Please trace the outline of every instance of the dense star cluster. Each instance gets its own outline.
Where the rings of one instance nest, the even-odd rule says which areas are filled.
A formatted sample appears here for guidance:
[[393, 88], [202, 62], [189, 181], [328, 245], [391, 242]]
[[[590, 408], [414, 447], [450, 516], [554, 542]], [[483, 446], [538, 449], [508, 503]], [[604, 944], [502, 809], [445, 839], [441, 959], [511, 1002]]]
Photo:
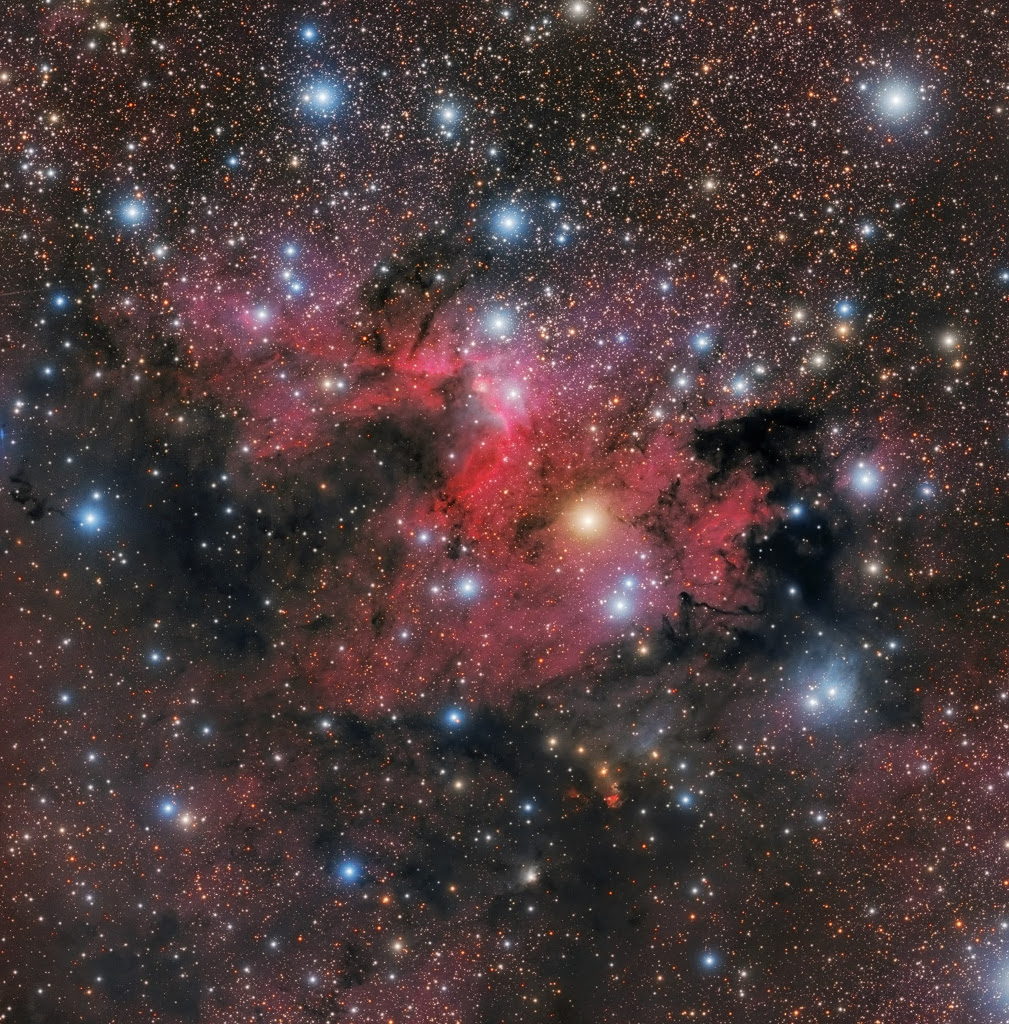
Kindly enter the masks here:
[[19, 1024], [359, 1022], [363, 1024], [657, 1024], [661, 1021], [988, 1024], [1009, 1021], [1009, 660], [1005, 638], [1009, 568], [1009, 83], [1004, 64], [1009, 12], [973, 3], [739, 0], [399, 0], [395, 3], [36, 0], [0, 4], [0, 580], [3, 704], [0, 726], [0, 1021]]

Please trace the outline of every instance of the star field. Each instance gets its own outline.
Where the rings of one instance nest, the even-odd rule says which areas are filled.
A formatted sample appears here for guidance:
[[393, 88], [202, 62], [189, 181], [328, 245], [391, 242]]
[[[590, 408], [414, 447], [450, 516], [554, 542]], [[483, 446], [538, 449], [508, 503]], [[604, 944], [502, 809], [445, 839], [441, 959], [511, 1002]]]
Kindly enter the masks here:
[[1009, 17], [995, 6], [901, 2], [454, 2], [340, 3], [44, 0], [0, 6], [0, 673], [0, 1021], [432, 1024], [658, 1024], [665, 1021], [1005, 1024], [1009, 1003], [1009, 654], [1005, 638], [1009, 565], [1009, 206], [1006, 201]]

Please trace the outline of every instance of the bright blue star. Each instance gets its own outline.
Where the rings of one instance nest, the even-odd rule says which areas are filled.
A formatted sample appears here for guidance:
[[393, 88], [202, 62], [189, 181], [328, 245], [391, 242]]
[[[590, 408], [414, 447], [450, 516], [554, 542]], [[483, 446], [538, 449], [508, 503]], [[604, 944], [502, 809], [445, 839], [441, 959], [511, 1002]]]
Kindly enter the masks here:
[[498, 212], [493, 218], [492, 229], [495, 236], [504, 240], [514, 240], [522, 235], [525, 224], [522, 214], [518, 209], [509, 207]]
[[885, 115], [892, 118], [905, 116], [913, 109], [913, 95], [906, 89], [899, 86], [891, 86], [883, 91], [879, 98], [879, 106]]
[[[77, 518], [78, 527], [87, 532], [99, 532], [105, 523], [105, 518], [100, 507], [93, 503], [85, 506], [80, 509]], [[97, 493], [92, 495], [92, 501], [97, 502], [101, 496]]]
[[143, 203], [138, 200], [129, 200], [121, 205], [118, 212], [120, 220], [125, 224], [131, 226], [137, 226], [145, 220], [146, 216], [146, 209]]
[[340, 93], [336, 86], [328, 83], [315, 83], [306, 89], [302, 94], [301, 98], [302, 102], [309, 110], [323, 114], [331, 112], [339, 106], [341, 101]]
[[505, 338], [510, 334], [513, 324], [512, 318], [507, 310], [500, 309], [492, 312], [485, 320], [486, 327], [489, 333], [495, 337], [500, 338]]
[[337, 873], [339, 878], [344, 881], [350, 883], [358, 880], [361, 874], [361, 867], [356, 862], [350, 861], [345, 861], [338, 866]]
[[808, 680], [803, 691], [802, 706], [821, 723], [827, 723], [839, 720], [845, 713], [850, 711], [858, 692], [858, 680], [855, 671], [841, 660], [835, 660], [816, 670], [811, 670], [805, 673]]
[[879, 482], [879, 477], [877, 472], [870, 466], [862, 462], [859, 462], [852, 473], [851, 481], [854, 487], [859, 491], [866, 494], [872, 493], [877, 489]]
[[443, 714], [443, 722], [450, 728], [456, 728], [462, 725], [465, 721], [465, 716], [463, 712], [456, 708], [449, 708]]

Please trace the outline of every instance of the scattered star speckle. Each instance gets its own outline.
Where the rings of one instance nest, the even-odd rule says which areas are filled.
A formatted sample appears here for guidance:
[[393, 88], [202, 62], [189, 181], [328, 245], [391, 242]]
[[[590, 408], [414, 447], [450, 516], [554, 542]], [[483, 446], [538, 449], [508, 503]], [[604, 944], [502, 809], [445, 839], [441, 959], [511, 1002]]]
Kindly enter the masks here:
[[3, 864], [0, 892], [0, 1023], [660, 1024], [671, 1021], [1004, 1024], [1009, 1020], [1007, 606], [1009, 515], [1009, 216], [1003, 196], [1009, 92], [1002, 60], [1009, 21], [997, 5], [622, 3], [194, 4], [51, 0], [9, 7], [0, 44], [1, 455], [0, 588], [4, 601]]

